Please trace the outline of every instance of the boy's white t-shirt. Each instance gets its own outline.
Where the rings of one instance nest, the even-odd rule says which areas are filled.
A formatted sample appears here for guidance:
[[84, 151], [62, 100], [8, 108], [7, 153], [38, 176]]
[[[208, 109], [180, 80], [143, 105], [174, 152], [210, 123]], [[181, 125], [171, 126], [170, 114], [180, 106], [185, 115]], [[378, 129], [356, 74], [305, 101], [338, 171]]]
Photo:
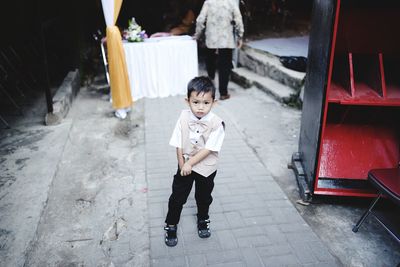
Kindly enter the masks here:
[[[225, 135], [225, 131], [222, 123], [217, 129], [211, 132], [209, 137], [206, 143], [204, 148], [216, 152], [220, 152]], [[180, 119], [178, 119], [169, 143], [172, 147], [182, 148], [182, 141], [181, 130]], [[201, 133], [197, 133], [197, 131], [193, 131], [189, 129], [189, 137], [192, 144], [196, 144], [196, 141], [200, 140]], [[207, 115], [200, 119], [200, 121], [209, 121], [216, 115], [210, 111]], [[190, 111], [190, 120], [199, 121], [199, 119]]]

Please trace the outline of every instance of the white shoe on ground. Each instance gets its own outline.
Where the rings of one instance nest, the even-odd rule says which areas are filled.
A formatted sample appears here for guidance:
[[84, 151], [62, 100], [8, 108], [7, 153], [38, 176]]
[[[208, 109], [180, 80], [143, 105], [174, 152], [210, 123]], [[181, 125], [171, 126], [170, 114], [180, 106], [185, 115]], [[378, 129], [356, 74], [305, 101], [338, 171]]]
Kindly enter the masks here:
[[127, 113], [125, 109], [119, 109], [115, 111], [115, 115], [117, 118], [124, 119], [127, 117]]

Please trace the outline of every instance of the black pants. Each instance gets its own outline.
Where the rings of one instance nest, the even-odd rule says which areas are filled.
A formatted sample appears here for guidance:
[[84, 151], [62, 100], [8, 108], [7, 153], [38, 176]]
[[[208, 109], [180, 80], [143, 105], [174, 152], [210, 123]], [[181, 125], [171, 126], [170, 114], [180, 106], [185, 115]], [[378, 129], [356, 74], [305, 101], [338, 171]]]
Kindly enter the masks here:
[[219, 91], [221, 96], [224, 96], [228, 94], [227, 88], [232, 68], [233, 68], [232, 61], [232, 57], [233, 49], [217, 49], [207, 49], [206, 56], [206, 67], [208, 75], [211, 79], [215, 78], [216, 67], [218, 67], [219, 81]]
[[167, 216], [165, 222], [169, 225], [174, 225], [179, 223], [181, 213], [183, 206], [186, 202], [192, 188], [193, 183], [195, 180], [195, 197], [197, 205], [197, 220], [205, 220], [209, 218], [208, 211], [209, 213], [209, 207], [213, 199], [211, 195], [212, 191], [214, 187], [214, 180], [216, 172], [212, 173], [209, 177], [205, 177], [197, 173], [192, 171], [191, 175], [185, 176], [181, 176], [179, 168], [177, 172], [174, 176], [172, 187], [172, 193], [169, 199], [168, 210]]

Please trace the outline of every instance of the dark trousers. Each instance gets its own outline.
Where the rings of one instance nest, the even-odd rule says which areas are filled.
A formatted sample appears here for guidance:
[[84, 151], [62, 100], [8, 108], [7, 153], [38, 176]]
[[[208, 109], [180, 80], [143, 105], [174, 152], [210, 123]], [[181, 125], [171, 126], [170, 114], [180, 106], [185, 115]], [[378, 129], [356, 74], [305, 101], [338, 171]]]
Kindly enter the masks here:
[[212, 191], [214, 187], [214, 180], [216, 172], [212, 173], [209, 177], [205, 177], [197, 173], [192, 171], [191, 175], [185, 176], [181, 176], [179, 168], [177, 172], [174, 176], [172, 187], [172, 193], [169, 199], [168, 210], [165, 222], [169, 225], [175, 225], [179, 223], [181, 213], [183, 206], [186, 202], [192, 188], [193, 182], [195, 182], [195, 197], [197, 205], [197, 220], [205, 220], [209, 218], [208, 211], [209, 213], [209, 207], [213, 199], [211, 195]]
[[219, 82], [219, 91], [221, 96], [224, 96], [228, 94], [227, 88], [232, 68], [233, 68], [232, 61], [232, 57], [233, 49], [207, 49], [206, 54], [206, 67], [208, 75], [211, 79], [215, 79], [215, 73], [218, 66]]

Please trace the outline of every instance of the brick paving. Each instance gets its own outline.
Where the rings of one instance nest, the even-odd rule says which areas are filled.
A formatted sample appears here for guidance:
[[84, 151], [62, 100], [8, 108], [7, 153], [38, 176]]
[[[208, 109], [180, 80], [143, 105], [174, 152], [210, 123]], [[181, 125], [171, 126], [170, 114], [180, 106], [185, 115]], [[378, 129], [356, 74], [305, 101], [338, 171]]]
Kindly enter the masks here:
[[[233, 102], [229, 105], [223, 102], [213, 110], [223, 118], [226, 124], [226, 138], [220, 156], [220, 163], [215, 181], [214, 200], [210, 209], [210, 215], [212, 236], [207, 239], [201, 239], [197, 236], [196, 225], [196, 207], [193, 190], [182, 212], [181, 220], [178, 226], [178, 246], [171, 248], [164, 245], [164, 221], [167, 210], [168, 198], [171, 192], [172, 178], [177, 166], [175, 150], [167, 144], [181, 110], [186, 107], [183, 96], [165, 98], [140, 100], [144, 102], [145, 128], [145, 147], [146, 177], [148, 185], [148, 207], [150, 242], [150, 266], [190, 266], [313, 266], [340, 266], [339, 261], [335, 258], [303, 219], [274, 180], [270, 171], [254, 152], [237, 126], [237, 122], [230, 119], [228, 107], [232, 109]], [[257, 114], [247, 118], [257, 123]]]

